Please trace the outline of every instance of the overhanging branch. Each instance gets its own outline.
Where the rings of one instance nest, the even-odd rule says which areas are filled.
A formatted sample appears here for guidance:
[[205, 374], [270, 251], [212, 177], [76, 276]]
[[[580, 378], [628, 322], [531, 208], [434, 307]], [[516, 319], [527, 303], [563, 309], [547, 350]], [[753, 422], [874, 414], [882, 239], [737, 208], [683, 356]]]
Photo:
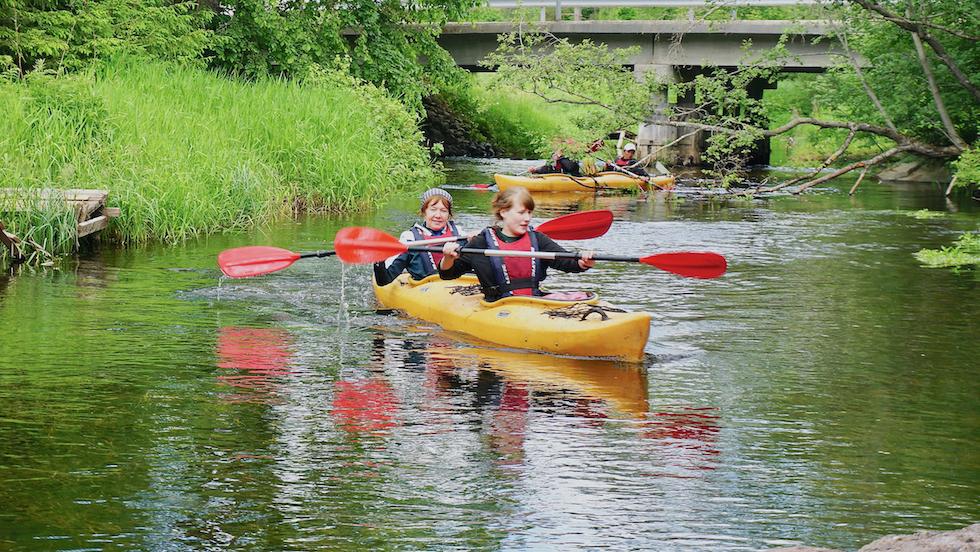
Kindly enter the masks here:
[[947, 66], [958, 82], [972, 94], [976, 101], [980, 103], [980, 88], [973, 84], [958, 66], [940, 42], [927, 32], [921, 23], [898, 15], [890, 11], [878, 3], [867, 0], [851, 0], [864, 9], [878, 14], [888, 21], [911, 33], [916, 35], [933, 50], [937, 57]]

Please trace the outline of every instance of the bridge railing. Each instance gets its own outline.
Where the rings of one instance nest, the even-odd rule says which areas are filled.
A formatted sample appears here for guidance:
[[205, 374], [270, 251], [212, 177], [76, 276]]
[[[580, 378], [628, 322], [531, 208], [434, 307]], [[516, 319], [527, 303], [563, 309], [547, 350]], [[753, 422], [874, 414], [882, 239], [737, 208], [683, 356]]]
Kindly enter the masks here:
[[580, 20], [580, 8], [587, 7], [599, 8], [624, 7], [670, 8], [685, 7], [690, 8], [689, 13], [693, 19], [693, 8], [700, 7], [729, 7], [734, 10], [740, 7], [785, 7], [805, 5], [815, 5], [826, 0], [721, 0], [714, 2], [703, 0], [488, 0], [487, 5], [491, 8], [507, 9], [516, 8], [541, 8], [541, 21], [546, 20], [546, 8], [554, 8], [555, 20], [561, 20], [562, 8], [573, 8], [575, 15], [575, 20]]

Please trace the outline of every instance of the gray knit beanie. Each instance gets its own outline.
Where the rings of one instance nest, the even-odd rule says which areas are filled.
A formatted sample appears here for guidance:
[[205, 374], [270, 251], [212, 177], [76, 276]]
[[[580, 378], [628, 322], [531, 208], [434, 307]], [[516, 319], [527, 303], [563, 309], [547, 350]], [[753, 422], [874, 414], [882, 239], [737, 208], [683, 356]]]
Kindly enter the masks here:
[[420, 205], [420, 209], [424, 206], [428, 200], [434, 197], [442, 197], [446, 199], [451, 206], [452, 202], [452, 196], [446, 191], [440, 188], [431, 188], [423, 193], [420, 197], [421, 200]]

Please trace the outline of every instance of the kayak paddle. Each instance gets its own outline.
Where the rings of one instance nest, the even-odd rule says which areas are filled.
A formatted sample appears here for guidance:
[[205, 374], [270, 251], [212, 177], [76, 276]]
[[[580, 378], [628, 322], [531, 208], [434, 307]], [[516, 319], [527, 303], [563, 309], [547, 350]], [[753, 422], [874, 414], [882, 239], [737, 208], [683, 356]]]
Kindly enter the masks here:
[[[602, 161], [609, 167], [611, 167], [614, 171], [624, 173], [630, 177], [642, 181], [647, 184], [662, 190], [667, 189], [655, 182], [653, 176], [643, 177], [631, 171], [626, 167], [622, 167], [612, 163], [599, 159]], [[658, 171], [661, 171], [665, 176], [670, 174], [662, 164], [658, 161], [656, 166]]]
[[[222, 251], [218, 256], [218, 265], [224, 274], [232, 278], [243, 278], [261, 275], [285, 269], [299, 259], [308, 258], [323, 258], [337, 254], [337, 251], [329, 250], [301, 254], [277, 247], [265, 246], [247, 246]], [[613, 213], [608, 210], [594, 210], [567, 214], [545, 222], [535, 229], [555, 239], [566, 240], [589, 239], [604, 235], [612, 225]], [[458, 236], [451, 236], [411, 242], [416, 246], [439, 244], [469, 238]]]
[[[347, 227], [340, 230], [335, 237], [334, 244], [338, 256], [343, 262], [353, 264], [366, 264], [376, 262], [407, 251], [422, 251], [441, 253], [443, 249], [403, 243], [394, 237], [379, 230], [367, 227]], [[644, 257], [637, 257], [602, 255], [593, 256], [593, 260], [620, 262], [637, 262], [659, 268], [682, 276], [707, 279], [721, 276], [727, 269], [726, 259], [720, 254], [708, 252], [678, 252], [648, 255]], [[507, 256], [546, 259], [564, 258], [569, 259], [580, 259], [581, 254], [573, 252], [509, 251], [493, 249], [461, 248], [459, 253], [503, 257]]]

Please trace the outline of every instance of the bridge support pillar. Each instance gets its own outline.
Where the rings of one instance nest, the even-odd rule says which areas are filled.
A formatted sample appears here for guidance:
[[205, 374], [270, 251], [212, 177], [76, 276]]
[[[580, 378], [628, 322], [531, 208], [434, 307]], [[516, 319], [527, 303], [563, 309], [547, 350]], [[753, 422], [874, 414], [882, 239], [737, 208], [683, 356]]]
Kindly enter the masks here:
[[[660, 124], [655, 121], [640, 124], [637, 134], [637, 146], [641, 157], [656, 152], [655, 159], [669, 163], [673, 163], [679, 160], [685, 164], [700, 163], [701, 141], [698, 134], [688, 137], [669, 147], [664, 147], [675, 141], [680, 135], [676, 127]], [[637, 79], [642, 82], [648, 76], [652, 77], [663, 83], [672, 83], [679, 82], [680, 78], [674, 66], [657, 64], [641, 65], [634, 65], [634, 73]], [[668, 99], [665, 93], [663, 97], [654, 99], [657, 108], [667, 107]]]

